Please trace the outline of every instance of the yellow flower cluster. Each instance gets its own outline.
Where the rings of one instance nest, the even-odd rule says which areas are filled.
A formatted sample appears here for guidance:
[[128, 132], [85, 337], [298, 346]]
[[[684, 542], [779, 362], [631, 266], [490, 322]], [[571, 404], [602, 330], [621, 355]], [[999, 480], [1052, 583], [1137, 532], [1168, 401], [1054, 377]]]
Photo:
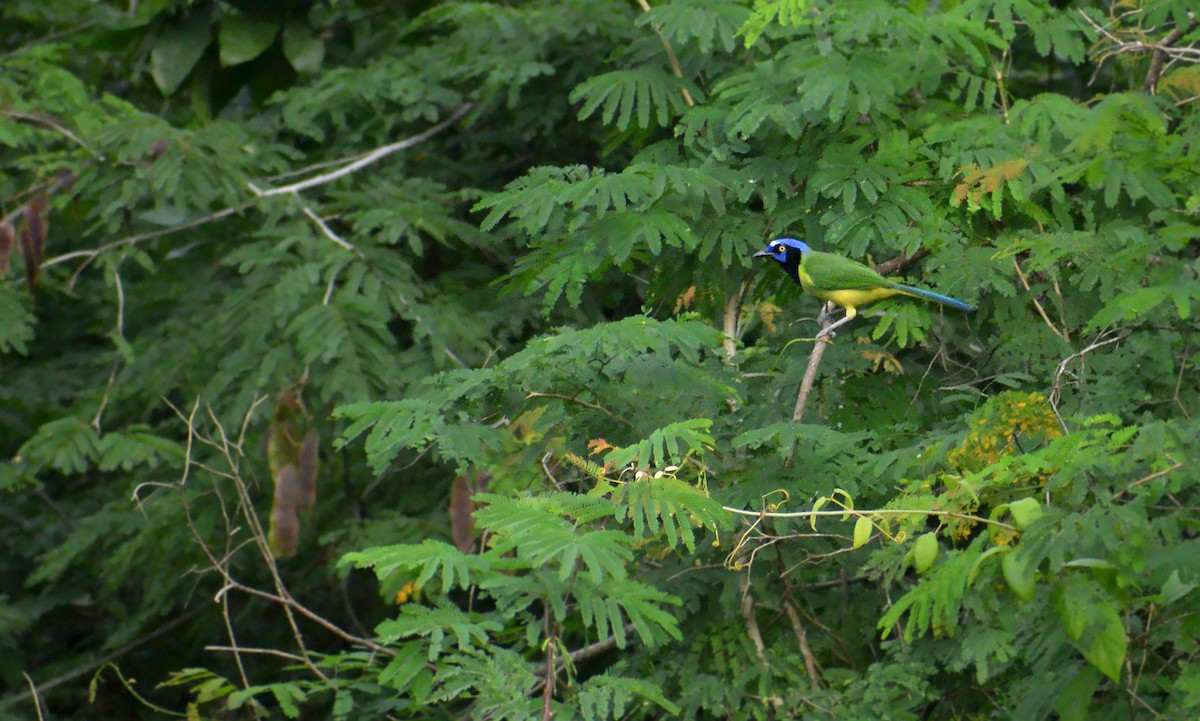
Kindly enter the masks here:
[[948, 455], [947, 462], [954, 469], [965, 474], [979, 471], [1021, 450], [1017, 445], [1018, 439], [1024, 439], [1034, 444], [1044, 443], [1062, 434], [1052, 408], [1043, 394], [1007, 391], [993, 398], [972, 417], [970, 431], [962, 444]]

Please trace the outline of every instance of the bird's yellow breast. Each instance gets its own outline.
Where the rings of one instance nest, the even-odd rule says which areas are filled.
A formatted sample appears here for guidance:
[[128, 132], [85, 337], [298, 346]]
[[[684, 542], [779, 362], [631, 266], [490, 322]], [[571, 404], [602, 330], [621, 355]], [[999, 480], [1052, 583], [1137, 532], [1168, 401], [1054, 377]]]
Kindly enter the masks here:
[[899, 291], [892, 288], [875, 288], [869, 289], [819, 290], [811, 289], [814, 295], [824, 301], [831, 301], [847, 310], [847, 315], [853, 317], [857, 307], [882, 299], [898, 295]]

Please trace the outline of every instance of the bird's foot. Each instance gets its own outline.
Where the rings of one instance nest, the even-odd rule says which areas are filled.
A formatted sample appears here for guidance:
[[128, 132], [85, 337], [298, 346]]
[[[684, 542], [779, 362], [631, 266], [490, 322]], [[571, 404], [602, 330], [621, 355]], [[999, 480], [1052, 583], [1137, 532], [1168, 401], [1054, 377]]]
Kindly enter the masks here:
[[855, 317], [848, 315], [821, 329], [815, 339], [820, 340], [826, 338], [830, 340], [835, 337], [834, 330], [852, 320]]

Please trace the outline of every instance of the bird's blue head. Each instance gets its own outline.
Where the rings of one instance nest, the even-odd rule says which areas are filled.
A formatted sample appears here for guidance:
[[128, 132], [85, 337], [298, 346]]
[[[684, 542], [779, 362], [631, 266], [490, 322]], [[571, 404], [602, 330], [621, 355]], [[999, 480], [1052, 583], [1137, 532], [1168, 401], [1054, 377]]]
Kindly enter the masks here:
[[786, 266], [799, 263], [802, 256], [812, 250], [804, 241], [786, 237], [773, 240], [762, 250], [752, 256], [756, 258], [762, 257], [770, 258]]

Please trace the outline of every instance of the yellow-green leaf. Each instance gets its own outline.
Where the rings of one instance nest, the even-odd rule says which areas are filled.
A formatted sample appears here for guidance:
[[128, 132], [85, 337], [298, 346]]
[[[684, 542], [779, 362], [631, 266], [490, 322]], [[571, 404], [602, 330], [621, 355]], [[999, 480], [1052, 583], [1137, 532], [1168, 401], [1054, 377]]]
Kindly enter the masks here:
[[823, 505], [829, 501], [829, 498], [825, 497], [821, 497], [816, 500], [812, 509], [812, 514], [810, 517], [810, 526], [815, 532], [817, 529], [817, 514]]
[[843, 499], [841, 503], [848, 512], [842, 516], [841, 520], [848, 520], [850, 511], [854, 510], [854, 503], [852, 498], [849, 493], [844, 490], [839, 488], [835, 488], [830, 496], [835, 499], [839, 497]]
[[1089, 624], [1089, 632], [1076, 645], [1087, 660], [1114, 682], [1119, 682], [1127, 650], [1128, 639], [1120, 614], [1114, 605], [1107, 601], [1097, 601], [1090, 614], [1092, 623]]
[[1035, 498], [1029, 497], [1015, 501], [1008, 505], [1008, 509], [1012, 516], [1016, 526], [1023, 529], [1027, 527], [1043, 515], [1041, 505]]
[[1006, 582], [1010, 588], [1021, 600], [1027, 601], [1033, 598], [1036, 582], [1036, 569], [1032, 569], [1026, 561], [1020, 558], [1016, 552], [1009, 551], [1002, 560], [1002, 571]]
[[325, 46], [323, 41], [313, 33], [312, 29], [304, 23], [293, 20], [286, 24], [283, 35], [283, 51], [286, 58], [296, 71], [300, 73], [312, 73], [320, 69], [325, 53]]
[[867, 516], [860, 516], [856, 519], [853, 535], [853, 548], [859, 548], [866, 544], [870, 539], [874, 528], [872, 523]]
[[273, 18], [259, 18], [238, 14], [226, 15], [222, 20], [219, 35], [221, 65], [230, 66], [249, 61], [264, 52], [273, 42], [279, 27], [278, 21]]
[[913, 551], [913, 559], [915, 568], [918, 574], [923, 574], [932, 567], [938, 555], [939, 547], [936, 533], [930, 532], [922, 535], [915, 540]]
[[150, 63], [151, 74], [156, 84], [164, 95], [171, 95], [191, 72], [200, 59], [211, 40], [208, 13], [195, 13], [180, 22], [167, 26], [157, 39], [155, 46], [151, 52]]

